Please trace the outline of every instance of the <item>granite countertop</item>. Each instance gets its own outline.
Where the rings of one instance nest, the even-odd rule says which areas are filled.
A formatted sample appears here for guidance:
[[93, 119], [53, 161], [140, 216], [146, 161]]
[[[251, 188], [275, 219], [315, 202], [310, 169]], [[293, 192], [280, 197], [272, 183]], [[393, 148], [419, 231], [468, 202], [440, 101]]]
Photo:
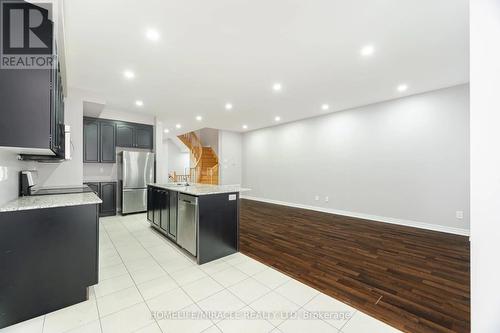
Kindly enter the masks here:
[[250, 189], [242, 187], [238, 185], [220, 185], [198, 184], [191, 184], [188, 186], [178, 185], [175, 183], [160, 184], [156, 183], [148, 184], [149, 185], [191, 195], [196, 196], [216, 194], [225, 193], [230, 193], [239, 192], [250, 191]]
[[48, 195], [32, 196], [20, 197], [7, 203], [0, 207], [0, 212], [6, 212], [26, 210], [61, 207], [99, 204], [103, 202], [94, 192], [88, 192], [86, 193], [60, 194], [54, 195]]

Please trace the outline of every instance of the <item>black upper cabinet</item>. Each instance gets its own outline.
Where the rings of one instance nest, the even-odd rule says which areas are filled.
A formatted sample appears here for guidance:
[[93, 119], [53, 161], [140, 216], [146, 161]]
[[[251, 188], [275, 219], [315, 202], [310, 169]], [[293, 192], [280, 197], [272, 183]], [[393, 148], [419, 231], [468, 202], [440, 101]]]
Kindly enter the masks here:
[[84, 138], [83, 143], [83, 150], [84, 154], [83, 158], [83, 162], [88, 163], [96, 163], [100, 161], [99, 136], [99, 122], [94, 119], [84, 119], [83, 124], [83, 134]]
[[117, 129], [117, 137], [116, 135], [117, 142], [117, 146], [130, 148], [135, 147], [135, 126], [131, 124], [121, 123], [120, 123], [116, 125]]
[[116, 130], [115, 123], [111, 121], [97, 119], [95, 118], [84, 118], [83, 125], [83, 134], [84, 138], [83, 153], [83, 163], [116, 163]]
[[100, 141], [100, 162], [105, 163], [116, 163], [116, 135], [115, 137], [116, 128], [114, 123], [106, 121], [102, 121], [99, 123], [100, 129], [100, 133], [99, 137]]
[[136, 126], [135, 133], [135, 139], [136, 147], [139, 148], [152, 149], [153, 147], [153, 130], [152, 126], [142, 126], [138, 125], [140, 126]]
[[64, 156], [65, 144], [64, 113], [64, 97], [59, 62], [56, 68], [51, 71], [51, 137], [51, 149], [55, 152], [57, 156]]
[[[0, 122], [0, 147], [10, 147], [19, 152], [24, 159], [49, 159], [60, 160], [65, 156], [64, 103], [64, 98], [60, 67], [59, 63], [55, 59], [53, 69], [1, 69], [0, 74], [0, 111], [2, 118]], [[55, 47], [53, 49], [53, 56], [57, 56], [57, 47], [53, 35], [49, 35]], [[53, 34], [52, 26], [47, 33]], [[47, 156], [43, 158], [38, 156]]]
[[130, 123], [105, 119], [84, 117], [84, 136], [83, 159], [84, 163], [116, 163], [116, 147], [153, 149], [153, 126], [149, 125]]
[[51, 103], [51, 70], [28, 70], [2, 69], [0, 77], [0, 108], [2, 116], [2, 120], [0, 123], [0, 146], [51, 150], [51, 132], [53, 129], [51, 125], [52, 116]]
[[149, 125], [138, 124], [130, 123], [121, 123], [117, 123], [117, 146], [121, 147], [134, 148], [153, 149], [153, 126]]

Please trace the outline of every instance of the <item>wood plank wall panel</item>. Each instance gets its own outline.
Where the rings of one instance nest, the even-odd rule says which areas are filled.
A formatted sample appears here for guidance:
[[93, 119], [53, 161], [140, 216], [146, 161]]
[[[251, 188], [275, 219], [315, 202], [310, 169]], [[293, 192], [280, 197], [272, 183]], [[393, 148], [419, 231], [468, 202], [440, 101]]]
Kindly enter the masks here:
[[384, 223], [241, 199], [240, 242], [241, 252], [354, 307], [405, 332], [470, 332], [470, 249], [467, 237]]

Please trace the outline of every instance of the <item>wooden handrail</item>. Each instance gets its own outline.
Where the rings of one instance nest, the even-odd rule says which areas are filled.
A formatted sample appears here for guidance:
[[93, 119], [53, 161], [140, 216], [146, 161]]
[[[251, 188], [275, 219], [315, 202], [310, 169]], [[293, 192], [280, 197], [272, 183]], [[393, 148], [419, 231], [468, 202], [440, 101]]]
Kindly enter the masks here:
[[209, 168], [210, 180], [211, 184], [214, 184], [214, 178], [213, 180], [214, 175], [218, 174], [219, 165], [218, 163], [213, 166], [214, 167]]
[[169, 175], [169, 181], [176, 182], [180, 182], [184, 183], [186, 182], [190, 182], [190, 175], [188, 174], [180, 174], [182, 175], [177, 174], [175, 171]]
[[178, 136], [178, 137], [189, 149], [193, 158], [194, 162], [194, 168], [191, 168], [190, 173], [190, 179], [195, 182], [199, 182], [199, 177], [201, 177], [201, 159], [203, 150], [200, 139], [198, 137], [195, 132], [191, 132]]

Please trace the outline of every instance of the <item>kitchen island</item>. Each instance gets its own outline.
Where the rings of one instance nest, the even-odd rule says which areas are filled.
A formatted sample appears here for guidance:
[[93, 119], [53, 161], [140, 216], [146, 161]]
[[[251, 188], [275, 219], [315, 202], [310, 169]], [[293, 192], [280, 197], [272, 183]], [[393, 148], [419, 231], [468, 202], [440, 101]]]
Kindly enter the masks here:
[[198, 264], [203, 264], [223, 257], [239, 251], [239, 193], [248, 190], [237, 186], [230, 185], [178, 184], [173, 183], [165, 184], [155, 184], [148, 185], [148, 212], [147, 217], [152, 227], [165, 235], [168, 239], [184, 249], [187, 254], [195, 258]]
[[88, 287], [98, 283], [98, 248], [99, 240], [98, 209], [101, 199], [92, 192], [83, 193], [20, 197], [0, 207], [0, 328], [2, 328], [32, 318], [84, 301], [88, 299]]

